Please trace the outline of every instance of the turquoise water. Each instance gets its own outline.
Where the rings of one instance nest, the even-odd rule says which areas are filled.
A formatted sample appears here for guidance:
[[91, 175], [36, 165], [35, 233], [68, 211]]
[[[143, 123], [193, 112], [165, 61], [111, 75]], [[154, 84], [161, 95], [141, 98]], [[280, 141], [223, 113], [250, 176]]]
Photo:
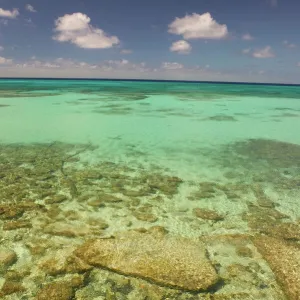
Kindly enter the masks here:
[[[43, 299], [43, 286], [54, 280], [65, 283], [72, 276], [83, 283], [70, 288], [73, 299], [168, 299], [203, 299], [269, 299], [298, 299], [286, 288], [287, 282], [277, 270], [280, 265], [259, 241], [284, 243], [284, 247], [299, 247], [300, 193], [300, 86], [290, 86], [206, 83], [69, 80], [0, 80], [0, 219], [3, 237], [0, 254], [15, 253], [16, 259], [0, 268], [2, 292], [8, 299], [35, 299]], [[173, 278], [162, 279], [153, 271], [145, 270], [131, 262], [133, 270], [129, 270], [115, 253], [113, 263], [101, 260], [92, 263], [85, 257], [80, 259], [93, 266], [87, 271], [78, 266], [67, 269], [66, 262], [72, 253], [89, 239], [106, 240], [120, 235], [120, 241], [126, 240], [127, 232], [154, 236], [154, 240], [161, 239], [171, 258], [168, 238], [178, 247], [178, 240], [185, 238], [181, 257], [186, 259], [182, 273], [187, 272], [195, 257], [184, 248], [185, 243], [202, 241], [200, 247], [206, 254], [206, 259], [216, 273], [217, 279], [207, 287], [191, 288], [192, 284], [182, 277], [178, 282]], [[143, 236], [141, 244], [152, 259], [146, 260], [145, 264], [157, 264], [153, 243], [146, 244]], [[139, 258], [141, 254], [127, 248], [121, 256], [130, 262], [130, 256]], [[14, 291], [6, 287], [7, 281], [19, 283]], [[13, 272], [21, 273], [18, 280], [6, 279]], [[127, 288], [117, 287], [121, 280]], [[101, 281], [102, 289], [95, 288]], [[168, 274], [175, 271], [167, 269]]]

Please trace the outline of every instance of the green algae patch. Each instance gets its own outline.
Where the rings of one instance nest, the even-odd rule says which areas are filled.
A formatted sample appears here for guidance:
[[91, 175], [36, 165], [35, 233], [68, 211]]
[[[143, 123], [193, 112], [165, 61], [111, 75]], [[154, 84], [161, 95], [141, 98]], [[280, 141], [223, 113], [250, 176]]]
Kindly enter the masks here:
[[78, 248], [75, 252], [77, 256], [90, 265], [111, 270], [120, 274], [142, 278], [161, 285], [188, 291], [203, 291], [207, 290], [216, 284], [219, 279], [217, 274], [214, 268], [206, 257], [205, 247], [203, 243], [179, 237], [170, 237], [163, 235], [146, 234], [135, 232], [130, 232], [114, 238], [98, 239], [87, 242]]

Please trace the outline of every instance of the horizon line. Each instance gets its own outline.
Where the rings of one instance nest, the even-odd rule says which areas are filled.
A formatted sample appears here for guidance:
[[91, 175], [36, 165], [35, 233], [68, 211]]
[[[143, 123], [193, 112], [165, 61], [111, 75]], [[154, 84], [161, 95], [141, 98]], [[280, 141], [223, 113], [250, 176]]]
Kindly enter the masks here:
[[119, 81], [150, 82], [171, 82], [194, 83], [205, 83], [210, 84], [208, 83], [223, 84], [235, 84], [256, 85], [260, 85], [283, 86], [300, 86], [300, 84], [292, 83], [279, 83], [273, 82], [275, 83], [257, 82], [247, 82], [239, 81], [241, 82], [229, 81], [208, 81], [202, 80], [204, 81], [196, 80], [182, 80], [160, 79], [139, 79], [133, 78], [129, 79], [129, 78], [125, 79], [117, 78], [79, 78], [57, 77], [1, 77], [0, 75], [0, 80], [78, 80], [89, 81], [87, 80], [100, 81]]

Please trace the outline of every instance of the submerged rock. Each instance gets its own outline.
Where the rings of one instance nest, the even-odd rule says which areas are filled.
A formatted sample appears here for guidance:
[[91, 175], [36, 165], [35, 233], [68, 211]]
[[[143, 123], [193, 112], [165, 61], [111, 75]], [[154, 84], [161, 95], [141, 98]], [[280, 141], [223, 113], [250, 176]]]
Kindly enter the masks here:
[[15, 252], [11, 250], [3, 248], [0, 248], [0, 272], [3, 269], [8, 267], [13, 264], [17, 261], [17, 256]]
[[232, 116], [224, 115], [214, 115], [216, 116], [212, 116], [208, 118], [207, 119], [207, 120], [218, 121], [237, 121], [237, 119]]
[[194, 208], [193, 211], [196, 217], [207, 220], [219, 221], [224, 220], [224, 216], [223, 216], [212, 210], [198, 208]]
[[15, 205], [2, 204], [1, 206], [0, 204], [0, 218], [5, 219], [9, 219], [18, 218], [22, 216], [25, 210]]
[[60, 274], [73, 273], [83, 273], [92, 269], [93, 267], [87, 264], [79, 258], [75, 256], [62, 257], [62, 255], [61, 254], [59, 259], [53, 258], [51, 258], [43, 262], [39, 265], [39, 268], [43, 270], [46, 273], [52, 276], [55, 276]]
[[98, 194], [97, 196], [97, 200], [101, 201], [105, 203], [115, 203], [122, 202], [122, 199], [119, 198], [113, 195], [102, 193], [103, 194]]
[[64, 195], [56, 195], [50, 198], [45, 200], [45, 203], [48, 204], [54, 204], [61, 203], [66, 200], [69, 199]]
[[38, 293], [35, 299], [38, 300], [69, 300], [73, 299], [74, 292], [72, 287], [71, 284], [70, 284], [63, 282], [55, 282], [47, 285], [42, 288]]
[[263, 227], [260, 231], [270, 236], [293, 241], [299, 241], [300, 239], [300, 226], [294, 223], [282, 223], [278, 224], [274, 224], [273, 226], [267, 226]]
[[28, 221], [24, 220], [25, 221], [12, 221], [6, 222], [3, 226], [3, 230], [14, 230], [22, 228], [32, 228], [32, 224]]
[[300, 167], [300, 145], [273, 140], [261, 139], [249, 139], [249, 140], [238, 142], [234, 144], [232, 150], [239, 154], [243, 155], [255, 161], [264, 160], [274, 167]]
[[89, 235], [90, 231], [89, 227], [83, 224], [75, 224], [60, 222], [55, 222], [45, 227], [44, 232], [53, 235], [69, 237], [73, 237], [80, 236]]
[[144, 213], [138, 212], [134, 212], [133, 214], [135, 218], [141, 221], [143, 221], [153, 223], [157, 221], [158, 219], [158, 217], [151, 213]]
[[3, 285], [0, 291], [0, 297], [2, 297], [6, 295], [9, 295], [20, 292], [24, 292], [25, 290], [21, 283], [13, 281], [10, 281], [6, 280]]
[[264, 236], [257, 236], [252, 239], [255, 245], [264, 258], [268, 263], [275, 274], [278, 282], [279, 282], [287, 296], [288, 296], [290, 300], [299, 300], [300, 298], [300, 251], [299, 247], [290, 245], [283, 241], [275, 238]]
[[76, 250], [75, 254], [90, 265], [106, 268], [121, 274], [142, 278], [156, 283], [162, 285], [190, 291], [197, 291], [206, 290], [216, 284], [219, 278], [214, 268], [206, 257], [204, 244], [180, 237], [169, 237], [165, 235], [155, 235], [131, 231], [115, 238], [93, 240], [85, 243]]

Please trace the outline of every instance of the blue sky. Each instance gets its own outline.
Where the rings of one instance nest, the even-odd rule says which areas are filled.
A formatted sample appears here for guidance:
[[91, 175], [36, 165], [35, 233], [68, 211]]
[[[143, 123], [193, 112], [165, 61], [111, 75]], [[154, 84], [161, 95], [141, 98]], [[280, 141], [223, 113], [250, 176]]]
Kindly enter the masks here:
[[204, 80], [300, 83], [300, 0], [254, 0], [250, 1], [234, 0], [154, 0], [150, 1], [136, 0], [29, 0], [0, 0], [0, 77], [85, 77]]

